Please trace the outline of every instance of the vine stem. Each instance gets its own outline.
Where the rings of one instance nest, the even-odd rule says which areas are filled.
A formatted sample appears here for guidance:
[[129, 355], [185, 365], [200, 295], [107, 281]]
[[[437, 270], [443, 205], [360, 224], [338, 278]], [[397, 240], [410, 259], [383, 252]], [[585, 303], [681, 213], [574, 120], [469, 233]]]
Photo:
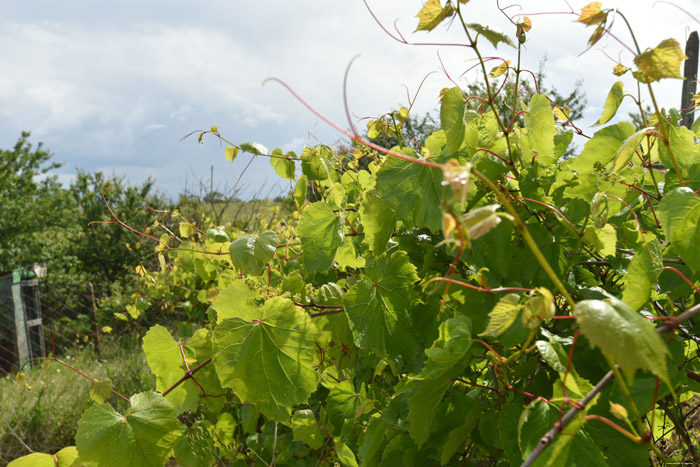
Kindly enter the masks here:
[[206, 365], [212, 361], [213, 357], [209, 357], [209, 358], [202, 362], [198, 366], [191, 370], [186, 372], [185, 375], [176, 382], [171, 386], [161, 393], [164, 397], [188, 379], [192, 378], [194, 374]]
[[[555, 438], [572, 419], [582, 410], [614, 379], [614, 373], [611, 369], [582, 400], [581, 398], [580, 404], [571, 408], [567, 413], [562, 416], [558, 423], [547, 432], [540, 440], [538, 444], [527, 459], [522, 465], [522, 467], [528, 467], [532, 465], [546, 448], [550, 445]], [[674, 319], [673, 322], [667, 322], [657, 328], [658, 334], [663, 334], [676, 328], [678, 324], [687, 320], [700, 313], [700, 304], [692, 307]]]
[[[650, 96], [657, 116], [660, 123], [659, 128], [662, 135], [662, 141], [668, 150], [668, 154], [672, 162], [673, 167], [681, 186], [686, 186], [686, 183], [681, 173], [681, 171], [670, 143], [666, 122], [664, 122], [651, 85], [651, 81], [647, 83], [647, 85]], [[638, 44], [633, 30], [625, 15], [616, 9], [615, 11], [625, 22], [633, 40], [638, 55], [641, 54], [641, 50]]]
[[502, 204], [513, 217], [513, 224], [525, 240], [533, 254], [557, 289], [562, 295], [572, 310], [575, 303], [559, 278], [541, 251], [522, 220], [513, 206], [509, 201], [491, 180], [475, 168], [471, 168], [472, 173], [488, 186], [491, 191], [498, 197]]
[[[39, 358], [30, 360], [30, 361], [35, 360], [43, 360], [54, 361], [70, 369], [78, 374], [92, 382], [96, 381], [96, 379], [79, 370], [71, 365], [61, 360], [56, 357], [41, 357]], [[119, 397], [127, 402], [131, 401], [125, 396], [113, 389], [109, 389], [111, 393]]]

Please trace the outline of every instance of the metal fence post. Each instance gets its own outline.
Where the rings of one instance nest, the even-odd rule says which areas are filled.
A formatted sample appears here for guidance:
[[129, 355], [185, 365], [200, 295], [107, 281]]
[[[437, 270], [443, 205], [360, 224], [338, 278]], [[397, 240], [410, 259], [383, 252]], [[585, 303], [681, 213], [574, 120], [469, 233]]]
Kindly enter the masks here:
[[691, 129], [694, 121], [694, 105], [691, 109], [693, 98], [697, 91], [698, 54], [699, 42], [697, 31], [693, 31], [689, 36], [686, 43], [685, 55], [688, 57], [685, 61], [684, 68], [684, 79], [682, 87], [682, 95], [681, 104], [682, 116], [681, 125]]
[[99, 356], [99, 329], [97, 317], [93, 286], [91, 282], [88, 282], [87, 285], [88, 298], [90, 309], [90, 317], [92, 325], [92, 338], [96, 354]]

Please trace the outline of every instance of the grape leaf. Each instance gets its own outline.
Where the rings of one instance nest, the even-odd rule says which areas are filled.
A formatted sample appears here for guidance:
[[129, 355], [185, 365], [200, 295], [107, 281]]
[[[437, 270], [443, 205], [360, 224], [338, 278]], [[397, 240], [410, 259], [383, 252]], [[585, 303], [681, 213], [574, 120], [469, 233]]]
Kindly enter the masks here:
[[[697, 177], [692, 176], [694, 170], [696, 175], [700, 167], [700, 145], [695, 143], [695, 134], [690, 130], [684, 127], [675, 128], [669, 125], [665, 128], [667, 128], [669, 143], [672, 148], [674, 157], [678, 165], [682, 175], [695, 190], [699, 188]], [[672, 159], [665, 144], [659, 145], [659, 158], [667, 169], [673, 170], [674, 166]]]
[[471, 322], [467, 317], [460, 315], [442, 322], [439, 327], [439, 336], [433, 343], [430, 348], [426, 349], [425, 353], [428, 358], [419, 376], [424, 379], [432, 379], [447, 374], [449, 370], [455, 370], [459, 371], [466, 366], [466, 358], [472, 342], [471, 335]]
[[692, 189], [685, 187], [679, 187], [666, 194], [660, 204], [657, 212], [667, 241], [670, 241], [674, 249], [696, 274], [700, 269], [700, 196], [694, 193]]
[[94, 379], [90, 385], [90, 396], [92, 400], [98, 403], [102, 403], [107, 401], [110, 397], [112, 388], [112, 384], [111, 380], [107, 379], [106, 380]]
[[632, 135], [635, 131], [634, 126], [628, 122], [620, 122], [597, 131], [594, 135], [584, 146], [584, 148], [580, 155], [571, 160], [571, 169], [575, 170], [578, 174], [587, 174], [596, 171], [596, 165], [603, 167], [612, 162], [615, 158], [624, 141]]
[[530, 157], [536, 153], [538, 154], [536, 160], [542, 164], [548, 164], [556, 162], [554, 155], [554, 138], [557, 133], [554, 117], [550, 102], [544, 94], [534, 94], [530, 101], [528, 112], [525, 117], [525, 123], [527, 130], [527, 148], [530, 152]]
[[230, 145], [225, 148], [225, 157], [227, 161], [233, 162], [235, 159], [240, 149], [241, 148], [230, 146]]
[[[593, 387], [590, 382], [580, 376], [574, 366], [569, 366], [569, 355], [564, 349], [561, 344], [550, 336], [548, 341], [540, 340], [536, 342], [536, 347], [543, 360], [553, 369], [559, 374], [561, 381], [566, 383], [566, 388], [577, 398], [583, 398]], [[590, 403], [589, 407], [593, 405], [596, 399]]]
[[263, 267], [274, 258], [279, 241], [276, 233], [272, 231], [266, 231], [258, 235], [246, 235], [238, 238], [232, 242], [229, 248], [230, 257], [233, 264], [236, 268], [247, 274], [258, 275], [262, 272]]
[[214, 440], [203, 425], [201, 421], [196, 421], [187, 431], [185, 435], [175, 442], [173, 448], [174, 454], [180, 464], [187, 467], [210, 467], [216, 458], [216, 448], [214, 445]]
[[458, 151], [464, 143], [466, 125], [467, 123], [466, 104], [461, 89], [457, 87], [453, 87], [446, 91], [442, 97], [440, 113], [441, 126], [444, 132], [445, 140], [449, 153], [454, 153]]
[[296, 157], [293, 152], [291, 157], [285, 154], [279, 149], [275, 149], [272, 154], [273, 157], [270, 157], [270, 162], [276, 173], [284, 179], [291, 180], [295, 180], [295, 162], [291, 158]]
[[601, 228], [595, 228], [593, 225], [586, 228], [583, 238], [589, 245], [594, 247], [603, 256], [615, 256], [616, 250], [617, 232], [613, 226], [608, 223]]
[[430, 31], [439, 25], [442, 21], [451, 16], [455, 12], [454, 7], [448, 4], [443, 8], [439, 0], [428, 0], [423, 6], [416, 16], [419, 20], [419, 23], [415, 31], [423, 30]]
[[366, 393], [363, 387], [360, 391], [356, 391], [351, 381], [345, 380], [337, 384], [330, 385], [330, 391], [326, 399], [326, 411], [329, 421], [334, 425], [334, 433], [340, 433], [345, 422], [353, 419], [362, 414], [357, 411], [362, 408], [367, 400]]
[[383, 253], [396, 225], [396, 215], [385, 201], [377, 197], [373, 197], [364, 201], [359, 209], [361, 219], [365, 234], [365, 241], [368, 245], [370, 250], [377, 256]]
[[69, 446], [60, 450], [54, 455], [42, 453], [34, 453], [18, 458], [7, 464], [7, 467], [81, 467], [81, 462], [78, 456], [78, 452], [76, 446]]
[[587, 26], [599, 24], [605, 21], [607, 14], [601, 10], [601, 2], [596, 1], [588, 4], [582, 8], [581, 13], [579, 17], [576, 21], [581, 22]]
[[636, 132], [625, 140], [616, 155], [611, 172], [615, 173], [625, 168], [634, 155], [640, 148], [640, 143], [646, 136], [647, 132], [655, 129], [652, 127], [647, 127]]
[[319, 449], [324, 443], [325, 439], [325, 435], [322, 431], [316, 418], [313, 411], [309, 409], [302, 409], [294, 412], [291, 419], [292, 425], [293, 439], [296, 441], [301, 441], [313, 449]]
[[[377, 175], [376, 194], [383, 199], [396, 214], [398, 220], [402, 221], [406, 227], [427, 227], [437, 231], [441, 227], [442, 216], [439, 208], [443, 190], [443, 174], [440, 169], [434, 168], [395, 158], [389, 157], [384, 162]], [[412, 156], [416, 156], [415, 151], [406, 148], [405, 152]]]
[[358, 465], [355, 454], [353, 452], [347, 445], [338, 439], [334, 439], [335, 451], [336, 454], [343, 467], [358, 467]]
[[656, 375], [671, 388], [666, 365], [667, 347], [651, 322], [645, 319], [625, 303], [609, 295], [608, 301], [594, 300], [583, 300], [575, 305], [574, 310], [581, 332], [590, 341], [591, 345], [598, 347], [612, 358], [621, 368], [627, 379], [631, 382], [637, 369], [646, 370]]
[[302, 257], [305, 268], [309, 274], [318, 271], [324, 271], [330, 269], [333, 264], [338, 249], [344, 238], [344, 221], [342, 213], [335, 214], [330, 206], [324, 202], [316, 202], [306, 207], [301, 216], [297, 230], [301, 240], [303, 253]]
[[519, 303], [520, 298], [518, 294], [511, 293], [501, 298], [489, 314], [489, 323], [486, 329], [478, 335], [485, 336], [496, 337], [504, 333], [516, 320], [522, 307]]
[[482, 36], [486, 38], [496, 49], [499, 43], [504, 43], [512, 47], [515, 47], [511, 39], [507, 35], [493, 30], [486, 26], [476, 23], [471, 23], [466, 25], [468, 28], [472, 29]]
[[679, 43], [674, 39], [666, 39], [653, 49], [649, 49], [635, 57], [634, 61], [643, 76], [643, 82], [653, 82], [665, 78], [675, 78], [682, 79], [683, 77], [680, 70], [682, 62], [687, 59], [680, 47]]
[[236, 280], [224, 290], [219, 293], [212, 305], [217, 314], [217, 324], [228, 318], [235, 317], [240, 317], [244, 318], [251, 313], [255, 314], [257, 306], [255, 300], [257, 295], [256, 292], [250, 289], [244, 280]]
[[607, 96], [602, 115], [599, 119], [593, 126], [599, 126], [604, 124], [611, 120], [615, 115], [619, 107], [623, 100], [624, 96], [623, 83], [620, 81], [614, 83]]
[[521, 464], [523, 460], [518, 441], [518, 425], [520, 416], [523, 411], [523, 404], [515, 403], [508, 403], [501, 408], [498, 426], [498, 430], [501, 443], [504, 452], [510, 464], [514, 466]]
[[[178, 344], [172, 337], [169, 331], [161, 325], [155, 325], [149, 329], [143, 339], [143, 349], [148, 364], [156, 378], [156, 390], [162, 392], [171, 386], [185, 375], [183, 358]], [[167, 394], [166, 398], [172, 405], [176, 414], [195, 409], [198, 401], [199, 391], [193, 380], [189, 379]], [[185, 356], [192, 358], [192, 352], [184, 346]]]
[[416, 342], [411, 331], [409, 309], [413, 294], [413, 283], [418, 280], [415, 269], [404, 252], [399, 251], [389, 257], [385, 254], [375, 259], [374, 263], [366, 270], [366, 276], [354, 284], [344, 296], [343, 301], [348, 317], [356, 346], [363, 348], [370, 349], [381, 355], [395, 356], [408, 349], [412, 349]]
[[214, 328], [214, 347], [218, 353], [214, 355], [214, 365], [223, 386], [231, 388], [242, 401], [253, 403], [260, 412], [276, 421], [288, 421], [293, 405], [305, 402], [317, 386], [318, 380], [313, 364], [316, 347], [315, 343], [318, 333], [315, 325], [304, 311], [289, 300], [281, 297], [272, 297], [260, 308], [257, 317], [244, 319], [236, 317], [225, 320]]
[[256, 155], [263, 155], [268, 154], [268, 149], [260, 143], [252, 142], [248, 142], [238, 145], [242, 151], [250, 153]]
[[631, 307], [636, 310], [638, 310], [647, 303], [663, 269], [661, 246], [657, 239], [649, 242], [637, 251], [634, 256], [627, 269], [627, 273], [624, 277], [625, 283], [621, 299]]
[[418, 388], [414, 395], [408, 400], [409, 413], [407, 419], [409, 423], [411, 435], [420, 448], [428, 439], [437, 410], [443, 396], [449, 387], [453, 385], [453, 381], [448, 377], [444, 377], [437, 380], [415, 380]]
[[76, 444], [81, 462], [94, 463], [100, 467], [149, 466], [163, 466], [168, 459], [173, 443], [180, 436], [179, 423], [173, 412], [173, 406], [158, 393], [152, 392], [136, 393], [130, 400], [130, 407], [124, 415], [118, 413], [108, 404], [94, 405], [86, 410], [79, 421], [76, 437]]

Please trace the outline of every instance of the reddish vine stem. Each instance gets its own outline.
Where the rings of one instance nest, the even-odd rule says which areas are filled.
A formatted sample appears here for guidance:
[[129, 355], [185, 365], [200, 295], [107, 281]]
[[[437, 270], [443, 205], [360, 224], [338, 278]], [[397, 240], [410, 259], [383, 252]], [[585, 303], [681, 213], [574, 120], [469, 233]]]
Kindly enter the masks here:
[[700, 294], [700, 289], [681, 272], [677, 269], [673, 267], [669, 266], [665, 266], [664, 265], [663, 270], [667, 270], [671, 271], [675, 273], [679, 276], [696, 291]]
[[277, 78], [268, 78], [263, 82], [272, 81], [277, 82], [290, 92], [297, 100], [316, 116], [332, 127], [346, 136], [384, 154], [398, 158], [405, 161], [443, 170], [447, 167], [442, 164], [436, 163], [426, 159], [416, 158], [390, 150], [370, 142], [361, 137], [357, 134], [352, 133], [341, 127], [329, 119], [313, 107], [307, 102], [287, 84], [283, 81]]
[[[187, 372], [187, 373], [191, 373], [184, 351], [184, 345], [182, 344], [178, 344], [185, 368]], [[194, 383], [198, 386], [202, 393], [202, 395], [206, 395], [206, 391], [204, 389], [196, 379], [195, 379], [193, 375], [191, 378]]]
[[543, 202], [534, 199], [522, 197], [516, 197], [515, 200], [521, 200], [533, 202], [539, 204], [548, 208], [560, 216], [571, 228], [575, 232], [577, 236], [582, 236], [583, 234], [578, 232], [576, 229], [566, 216], [559, 211], [559, 210], [552, 206]]
[[[582, 400], [579, 407], [573, 407], [561, 418], [559, 422], [542, 437], [537, 445], [528, 458], [522, 465], [522, 467], [530, 467], [540, 455], [552, 442], [564, 426], [570, 422], [577, 414], [581, 410], [614, 379], [614, 373], [611, 369]], [[700, 304], [692, 307], [677, 317], [677, 322], [680, 323], [685, 321], [700, 313]], [[657, 328], [657, 333], [662, 334], [674, 330], [677, 325], [676, 323], [667, 322]]]
[[451, 378], [452, 381], [455, 381], [460, 382], [469, 386], [475, 387], [495, 392], [500, 395], [500, 392], [495, 388], [470, 382], [460, 378]]
[[183, 383], [188, 379], [192, 378], [192, 376], [202, 368], [208, 364], [212, 361], [213, 357], [210, 357], [204, 361], [197, 366], [193, 369], [186, 372], [185, 375], [176, 382], [171, 386], [161, 393], [164, 397], [173, 390]]
[[442, 281], [465, 287], [482, 292], [487, 293], [496, 293], [510, 291], [531, 292], [532, 289], [525, 288], [511, 287], [487, 288], [475, 286], [464, 282], [449, 278], [442, 277], [438, 277], [430, 280], [425, 284], [426, 286], [435, 281]]
[[591, 414], [593, 415], [586, 415], [584, 420], [597, 420], [602, 422], [606, 424], [637, 444], [642, 444], [642, 438], [631, 433], [627, 430], [607, 418], [597, 415]]
[[[70, 369], [85, 378], [92, 382], [94, 382], [96, 379], [79, 370], [71, 365], [61, 360], [56, 357], [42, 357], [39, 359], [46, 359], [44, 360], [54, 361]], [[126, 401], [126, 402], [130, 402], [129, 399], [120, 393], [113, 389], [109, 389], [111, 393]]]

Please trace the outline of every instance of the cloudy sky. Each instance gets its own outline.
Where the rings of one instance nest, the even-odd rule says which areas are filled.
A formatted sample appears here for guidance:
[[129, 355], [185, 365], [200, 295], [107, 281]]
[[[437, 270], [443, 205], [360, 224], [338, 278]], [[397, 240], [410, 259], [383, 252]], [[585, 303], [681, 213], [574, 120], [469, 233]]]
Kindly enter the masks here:
[[[153, 176], [160, 190], [174, 197], [186, 188], [198, 192], [200, 182], [209, 183], [210, 169], [214, 165], [214, 184], [220, 190], [232, 187], [251, 157], [243, 154], [232, 164], [225, 161], [222, 146], [212, 137], [199, 144], [195, 137], [181, 141], [190, 132], [217, 124], [222, 134], [235, 143], [256, 141], [270, 148], [299, 151], [306, 145], [337, 143], [341, 136], [303, 107], [277, 83], [261, 84], [268, 76], [283, 79], [317, 109], [347, 128], [342, 86], [345, 69], [356, 54], [348, 82], [348, 104], [355, 117], [375, 117], [408, 103], [407, 88], [412, 96], [425, 76], [433, 70], [417, 98], [412, 112], [419, 114], [436, 110], [438, 90], [452, 85], [445, 73], [461, 84], [479, 77], [472, 73], [459, 77], [473, 64], [474, 52], [462, 47], [407, 46], [392, 39], [378, 26], [362, 0], [331, 1], [319, 0], [242, 2], [234, 0], [187, 1], [169, 0], [98, 2], [90, 0], [4, 2], [0, 26], [0, 148], [11, 148], [23, 130], [32, 131], [32, 142], [42, 141], [64, 165], [58, 172], [67, 183], [78, 169], [120, 174], [135, 184]], [[607, 92], [617, 79], [611, 72], [616, 60], [631, 66], [633, 55], [611, 38], [580, 56], [593, 29], [571, 21], [588, 1], [524, 0], [505, 12], [529, 15], [533, 24], [522, 65], [535, 70], [545, 53], [548, 57], [546, 81], [563, 93], [571, 92], [575, 81], [581, 78], [589, 102], [582, 124], [586, 128], [598, 119]], [[700, 19], [700, 0], [653, 1], [649, 0], [603, 1], [603, 8], [618, 7], [631, 21], [643, 50], [671, 36], [684, 45], [689, 32], [700, 28], [700, 23], [679, 9], [683, 8]], [[366, 0], [376, 18], [393, 31], [394, 24], [410, 42], [464, 42], [459, 27], [413, 34], [422, 0]], [[256, 158], [239, 181], [244, 195], [273, 195], [285, 189], [265, 158]], [[486, 24], [510, 34], [513, 28], [491, 0], [473, 0], [465, 6], [466, 21]], [[656, 88], [665, 107], [679, 107], [681, 81], [667, 79]], [[515, 50], [502, 46], [496, 50], [484, 45], [484, 54], [515, 60]], [[619, 19], [612, 30], [623, 43], [632, 46], [631, 37]], [[624, 77], [626, 91], [637, 89], [630, 76]]]

